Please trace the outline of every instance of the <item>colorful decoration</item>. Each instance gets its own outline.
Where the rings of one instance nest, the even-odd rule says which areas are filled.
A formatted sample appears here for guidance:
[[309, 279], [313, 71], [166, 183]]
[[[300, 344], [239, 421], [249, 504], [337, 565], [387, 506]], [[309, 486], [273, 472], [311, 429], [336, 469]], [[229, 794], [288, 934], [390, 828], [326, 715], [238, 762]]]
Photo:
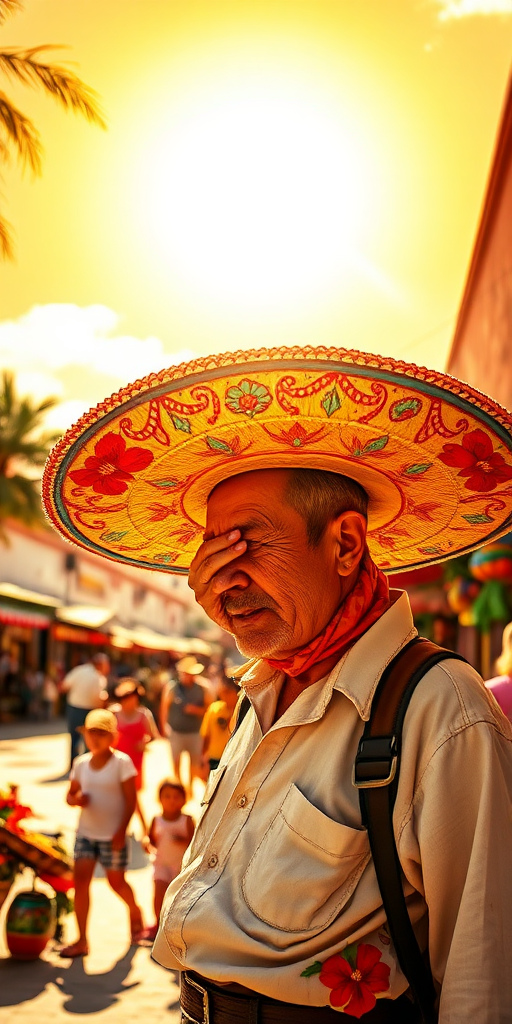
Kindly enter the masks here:
[[5, 900], [16, 875], [28, 866], [34, 871], [34, 881], [37, 877], [54, 888], [55, 897], [51, 899], [43, 893], [36, 891], [17, 893], [8, 910], [6, 927], [8, 948], [13, 956], [22, 959], [33, 959], [38, 957], [54, 933], [62, 931], [62, 919], [73, 907], [68, 894], [73, 885], [73, 866], [58, 836], [53, 838], [40, 833], [28, 831], [19, 824], [21, 820], [32, 815], [31, 809], [19, 802], [17, 786], [12, 785], [6, 790], [0, 790], [0, 907]]
[[19, 821], [26, 817], [30, 817], [33, 814], [30, 808], [19, 803], [18, 796], [18, 787], [12, 783], [7, 790], [0, 790], [0, 819], [4, 822], [8, 823], [9, 828], [15, 830]]
[[[458, 576], [449, 583], [447, 591], [447, 600], [450, 608], [459, 618], [470, 610], [480, 590], [479, 584], [473, 580], [468, 579], [462, 576]], [[460, 624], [468, 624], [466, 620]]]
[[512, 525], [512, 415], [471, 387], [448, 376], [398, 361], [347, 349], [296, 347], [232, 353], [201, 359], [151, 375], [128, 386], [82, 417], [55, 447], [48, 460], [43, 483], [43, 501], [50, 520], [67, 539], [107, 557], [142, 567], [185, 574], [202, 539], [208, 493], [222, 480], [247, 471], [275, 467], [310, 467], [343, 473], [361, 483], [369, 497], [369, 549], [378, 566], [388, 572], [405, 570], [471, 552]]
[[350, 945], [339, 953], [334, 954], [323, 962], [317, 961], [304, 970], [301, 975], [306, 978], [318, 973], [320, 982], [331, 990], [329, 999], [331, 1007], [353, 1017], [359, 1018], [376, 1006], [376, 993], [386, 992], [389, 988], [390, 967], [381, 961], [382, 953], [374, 945], [363, 943]]
[[17, 893], [8, 909], [6, 924], [6, 939], [8, 948], [12, 956], [17, 959], [30, 960], [38, 958], [54, 934], [56, 926], [56, 902], [44, 894], [34, 890]]
[[469, 568], [474, 578], [484, 582], [488, 580], [499, 580], [503, 582], [512, 582], [512, 533], [509, 533], [496, 542], [485, 546], [473, 554], [469, 561]]
[[4, 864], [14, 862], [33, 868], [36, 874], [51, 882], [56, 877], [63, 880], [71, 885], [73, 878], [73, 864], [57, 837], [53, 838], [41, 833], [27, 830], [21, 826], [20, 821], [32, 815], [32, 809], [20, 803], [18, 796], [18, 787], [12, 784], [8, 790], [0, 790], [0, 854], [4, 859]]

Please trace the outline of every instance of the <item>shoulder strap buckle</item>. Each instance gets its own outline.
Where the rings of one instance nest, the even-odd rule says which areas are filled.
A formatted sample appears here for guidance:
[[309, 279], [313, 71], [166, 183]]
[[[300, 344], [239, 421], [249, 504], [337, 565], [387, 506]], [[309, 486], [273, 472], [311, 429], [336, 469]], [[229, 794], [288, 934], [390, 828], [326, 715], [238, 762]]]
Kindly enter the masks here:
[[377, 788], [389, 785], [395, 777], [398, 761], [398, 745], [396, 735], [363, 737], [360, 741], [353, 768], [353, 786], [359, 789]]

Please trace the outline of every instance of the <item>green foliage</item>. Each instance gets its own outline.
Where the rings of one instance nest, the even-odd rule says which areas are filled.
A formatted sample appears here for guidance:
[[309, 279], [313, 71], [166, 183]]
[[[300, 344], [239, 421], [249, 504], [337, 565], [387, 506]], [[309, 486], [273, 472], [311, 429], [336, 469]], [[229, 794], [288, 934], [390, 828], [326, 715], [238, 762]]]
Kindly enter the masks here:
[[443, 578], [446, 583], [452, 583], [457, 577], [462, 577], [465, 579], [472, 579], [472, 575], [469, 566], [469, 555], [463, 555], [448, 560], [443, 565]]
[[[50, 50], [61, 49], [55, 46], [37, 46], [25, 49], [9, 47], [0, 52], [0, 72], [6, 78], [28, 86], [41, 88], [67, 109], [79, 114], [100, 127], [105, 128], [106, 124], [95, 92], [91, 89], [72, 71], [64, 65], [48, 62], [44, 55]], [[42, 167], [42, 146], [39, 133], [32, 120], [16, 107], [4, 92], [0, 90], [0, 163], [8, 163], [13, 151], [22, 166], [30, 168], [34, 174], [40, 175]], [[0, 213], [0, 253], [4, 258], [13, 259], [13, 244], [10, 226]], [[11, 14], [23, 9], [21, 0], [0, 0], [0, 24]]]
[[308, 977], [313, 976], [320, 973], [322, 968], [322, 962], [316, 961], [310, 965], [301, 973], [300, 977]]
[[5, 540], [5, 534], [2, 530], [2, 522], [11, 517], [29, 525], [42, 520], [39, 480], [41, 468], [44, 464], [49, 450], [60, 435], [46, 431], [43, 426], [45, 414], [56, 404], [56, 398], [49, 397], [38, 404], [29, 397], [20, 397], [17, 393], [13, 375], [5, 370], [0, 379], [0, 538]]
[[509, 622], [511, 612], [510, 601], [505, 584], [501, 580], [492, 579], [485, 582], [473, 605], [472, 610], [475, 624], [483, 633], [489, 633], [493, 622]]

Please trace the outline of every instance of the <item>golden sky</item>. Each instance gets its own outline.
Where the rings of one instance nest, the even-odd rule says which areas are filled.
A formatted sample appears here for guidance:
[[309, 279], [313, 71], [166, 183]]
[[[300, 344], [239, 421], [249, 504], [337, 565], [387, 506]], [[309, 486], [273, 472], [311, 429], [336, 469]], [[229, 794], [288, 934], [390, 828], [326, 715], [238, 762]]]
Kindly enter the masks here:
[[57, 392], [64, 403], [55, 420], [63, 426], [123, 383], [189, 355], [274, 344], [325, 344], [362, 348], [442, 369], [465, 279], [509, 70], [512, 50], [512, 0], [140, 0], [27, 0], [24, 11], [0, 26], [0, 45], [69, 44], [63, 53], [101, 97], [110, 127], [106, 133], [67, 113], [36, 91], [1, 85], [39, 126], [45, 147], [44, 176], [35, 181], [12, 166], [4, 176], [2, 210], [16, 230], [17, 262], [0, 265], [0, 362], [19, 371], [21, 384], [39, 394]]

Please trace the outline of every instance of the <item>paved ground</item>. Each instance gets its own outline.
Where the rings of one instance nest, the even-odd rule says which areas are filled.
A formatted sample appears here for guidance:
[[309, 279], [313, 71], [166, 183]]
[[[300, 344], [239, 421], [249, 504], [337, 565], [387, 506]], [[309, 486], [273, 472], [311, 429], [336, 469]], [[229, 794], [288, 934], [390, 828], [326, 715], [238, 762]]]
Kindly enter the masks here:
[[[11, 960], [5, 944], [4, 920], [7, 903], [0, 913], [0, 1021], [4, 1024], [61, 1024], [71, 1014], [107, 1024], [128, 1023], [148, 1019], [153, 1024], [179, 1024], [177, 977], [153, 963], [148, 948], [129, 947], [127, 910], [99, 874], [93, 881], [90, 939], [91, 953], [86, 959], [74, 961], [61, 960], [56, 949], [47, 949], [38, 961], [25, 963]], [[77, 811], [65, 804], [68, 739], [62, 722], [48, 724], [0, 725], [0, 788], [11, 781], [20, 784], [20, 797], [44, 820], [33, 821], [34, 827], [62, 831], [71, 842]], [[156, 811], [155, 793], [159, 781], [171, 772], [167, 741], [159, 740], [152, 744], [146, 757], [146, 789], [142, 797], [148, 818]], [[150, 922], [152, 895], [151, 868], [136, 839], [133, 843], [132, 864], [128, 877]], [[74, 918], [67, 919], [67, 939], [75, 939]], [[31, 888], [31, 873], [17, 882], [17, 888]]]

